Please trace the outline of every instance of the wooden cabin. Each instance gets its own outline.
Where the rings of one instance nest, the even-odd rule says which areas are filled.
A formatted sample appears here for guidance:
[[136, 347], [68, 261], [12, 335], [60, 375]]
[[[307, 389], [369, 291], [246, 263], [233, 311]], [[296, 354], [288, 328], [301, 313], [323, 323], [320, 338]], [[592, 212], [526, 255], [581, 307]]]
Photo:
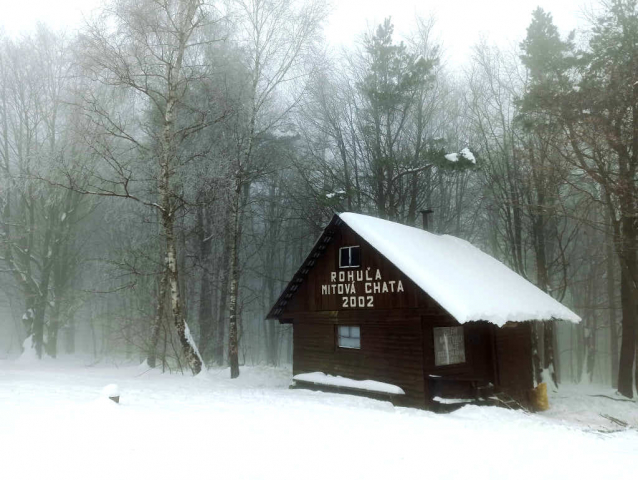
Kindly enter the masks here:
[[390, 399], [396, 404], [432, 408], [461, 399], [478, 399], [500, 395], [525, 404], [534, 385], [532, 361], [532, 332], [530, 320], [560, 319], [579, 322], [578, 316], [498, 261], [465, 241], [448, 235], [436, 235], [423, 230], [359, 214], [344, 213], [335, 215], [269, 313], [267, 318], [293, 325], [293, 375], [298, 386], [358, 393]]

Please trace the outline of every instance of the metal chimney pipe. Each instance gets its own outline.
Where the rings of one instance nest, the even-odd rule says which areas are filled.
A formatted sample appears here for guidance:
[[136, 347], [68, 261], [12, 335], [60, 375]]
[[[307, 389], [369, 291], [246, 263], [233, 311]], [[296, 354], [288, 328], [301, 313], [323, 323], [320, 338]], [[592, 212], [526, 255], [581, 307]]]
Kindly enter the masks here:
[[432, 209], [424, 209], [426, 210], [421, 210], [420, 213], [422, 214], [423, 228], [424, 230], [429, 231], [429, 226], [428, 215], [434, 212], [433, 211]]

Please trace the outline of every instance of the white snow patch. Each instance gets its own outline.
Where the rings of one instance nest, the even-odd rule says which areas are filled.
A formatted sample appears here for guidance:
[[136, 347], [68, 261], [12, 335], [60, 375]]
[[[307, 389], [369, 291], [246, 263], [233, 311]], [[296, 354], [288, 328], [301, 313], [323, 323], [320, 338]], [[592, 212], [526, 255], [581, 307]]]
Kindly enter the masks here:
[[405, 394], [404, 390], [397, 386], [387, 383], [370, 380], [356, 380], [344, 377], [328, 375], [322, 372], [313, 372], [309, 373], [298, 374], [293, 377], [294, 380], [304, 381], [322, 385], [340, 387], [344, 387], [368, 391], [401, 395]]
[[149, 366], [148, 362], [148, 359], [146, 358], [139, 364], [138, 368], [140, 371], [145, 372], [153, 369]]
[[334, 192], [331, 192], [325, 195], [327, 197], [325, 198], [331, 199], [339, 195], [344, 195], [347, 193], [343, 190], [338, 190]]
[[[601, 433], [597, 425], [588, 425], [588, 416], [611, 425], [600, 413], [606, 413], [638, 425], [636, 402], [618, 402], [575, 393], [566, 401], [542, 414], [530, 414], [493, 407], [466, 406], [451, 414], [441, 415], [356, 396], [288, 389], [292, 370], [244, 366], [240, 378], [231, 381], [227, 369], [209, 369], [203, 378], [162, 373], [157, 369], [140, 376], [138, 366], [85, 366], [59, 359], [28, 366], [0, 360], [0, 478], [8, 480], [82, 480], [206, 478], [213, 471], [219, 476], [233, 476], [245, 480], [296, 480], [413, 478], [424, 469], [424, 447], [432, 461], [427, 462], [428, 478], [456, 480], [545, 479], [635, 479], [638, 432], [634, 429], [620, 429], [612, 433]], [[127, 403], [120, 407], [106, 398], [95, 401], [95, 392], [114, 381], [126, 392]]]
[[187, 322], [184, 322], [185, 326], [185, 336], [187, 341], [193, 349], [194, 351], [201, 363], [201, 371], [204, 371], [206, 368], [205, 364], [197, 346], [197, 344], [194, 340], [191, 333]]
[[340, 218], [428, 294], [461, 323], [482, 320], [501, 326], [508, 322], [557, 319], [580, 322], [580, 317], [497, 260], [466, 241], [449, 235], [436, 235], [423, 230], [360, 214], [341, 213]]
[[546, 384], [548, 390], [555, 390], [555, 387], [554, 382], [552, 378], [553, 372], [553, 366], [549, 365], [551, 366], [547, 369], [542, 369], [541, 372], [541, 382], [542, 382]]
[[31, 335], [25, 339], [22, 345], [23, 351], [18, 360], [21, 363], [31, 363], [39, 361], [36, 350], [33, 344], [33, 336]]
[[476, 401], [473, 399], [466, 399], [444, 398], [436, 396], [432, 399], [438, 403], [447, 404], [470, 403]]
[[110, 398], [115, 397], [119, 397], [120, 395], [120, 390], [118, 385], [116, 384], [107, 384], [101, 391], [101, 396], [104, 397]]
[[460, 153], [461, 156], [465, 157], [465, 158], [473, 163], [476, 163], [476, 159], [473, 153], [467, 147], [463, 149], [462, 149]]
[[446, 154], [445, 157], [448, 161], [453, 162], [459, 162], [459, 156], [464, 158], [473, 163], [476, 164], [476, 159], [473, 153], [467, 148], [462, 149], [460, 153], [454, 153]]

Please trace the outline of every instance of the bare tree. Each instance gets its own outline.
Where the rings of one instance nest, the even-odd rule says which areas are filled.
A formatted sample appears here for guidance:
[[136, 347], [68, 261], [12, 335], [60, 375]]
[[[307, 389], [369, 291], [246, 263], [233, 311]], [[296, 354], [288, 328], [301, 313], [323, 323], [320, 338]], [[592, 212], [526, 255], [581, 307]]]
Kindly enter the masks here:
[[232, 378], [239, 376], [239, 359], [238, 300], [239, 296], [240, 264], [239, 256], [242, 234], [242, 215], [247, 202], [251, 183], [255, 175], [253, 168], [254, 152], [257, 140], [260, 136], [279, 125], [290, 110], [298, 104], [299, 96], [293, 91], [294, 81], [307, 76], [312, 71], [303, 63], [310, 58], [321, 23], [327, 13], [324, 3], [317, 0], [298, 2], [294, 0], [238, 0], [233, 3], [239, 31], [238, 40], [247, 53], [247, 67], [249, 75], [245, 89], [246, 111], [238, 112], [233, 128], [236, 140], [235, 155], [231, 158], [232, 190], [229, 205], [230, 232], [229, 301], [229, 360]]
[[[98, 135], [88, 139], [108, 167], [97, 170], [91, 185], [79, 191], [82, 193], [131, 199], [158, 210], [165, 244], [165, 264], [172, 316], [185, 358], [194, 375], [202, 369], [202, 360], [189, 329], [179, 284], [178, 247], [175, 230], [176, 217], [185, 202], [177, 177], [179, 169], [188, 159], [184, 147], [190, 138], [212, 124], [218, 117], [213, 118], [208, 104], [202, 107], [189, 101], [189, 93], [194, 81], [200, 81], [203, 74], [200, 63], [202, 46], [213, 41], [202, 35], [203, 30], [210, 28], [213, 16], [202, 0], [128, 0], [115, 2], [106, 7], [101, 16], [89, 23], [80, 38], [80, 56], [85, 75], [107, 87], [114, 93], [119, 91], [127, 95], [129, 100], [148, 110], [146, 118], [124, 117], [93, 92], [85, 92], [81, 107], [86, 119], [94, 126]], [[135, 163], [148, 159], [152, 162], [156, 188], [152, 190], [158, 200], [136, 187], [135, 173], [141, 172]]]

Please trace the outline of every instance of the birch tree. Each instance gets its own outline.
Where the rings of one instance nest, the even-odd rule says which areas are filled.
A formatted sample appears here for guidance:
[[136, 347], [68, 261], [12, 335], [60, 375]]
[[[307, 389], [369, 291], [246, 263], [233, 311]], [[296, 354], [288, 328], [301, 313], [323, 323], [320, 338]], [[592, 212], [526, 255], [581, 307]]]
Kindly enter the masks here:
[[279, 126], [288, 113], [297, 105], [300, 93], [295, 93], [295, 83], [308, 76], [312, 70], [305, 62], [309, 61], [323, 20], [327, 14], [324, 2], [317, 0], [300, 1], [290, 0], [238, 0], [231, 3], [239, 31], [238, 42], [246, 53], [246, 64], [249, 74], [246, 84], [242, 86], [242, 95], [245, 99], [245, 109], [237, 113], [231, 126], [235, 141], [235, 151], [231, 161], [231, 197], [229, 201], [230, 236], [229, 297], [229, 361], [232, 379], [239, 376], [239, 336], [238, 321], [240, 277], [240, 250], [242, 235], [242, 215], [247, 202], [251, 183], [255, 177], [254, 167], [255, 147], [258, 140], [263, 134]]
[[[199, 53], [202, 45], [212, 42], [211, 37], [203, 37], [202, 30], [212, 28], [212, 16], [202, 0], [124, 0], [110, 3], [98, 18], [88, 24], [80, 39], [81, 57], [85, 75], [116, 93], [127, 95], [127, 100], [146, 110], [145, 115], [125, 118], [116, 110], [110, 109], [107, 102], [92, 93], [85, 94], [81, 108], [87, 120], [96, 127], [98, 135], [90, 140], [104, 163], [99, 173], [89, 187], [81, 189], [81, 193], [132, 199], [158, 211], [165, 251], [166, 283], [160, 282], [169, 292], [172, 317], [186, 360], [193, 374], [199, 373], [203, 363], [188, 326], [185, 309], [179, 286], [178, 247], [175, 231], [176, 216], [186, 203], [178, 180], [179, 169], [186, 162], [184, 146], [192, 136], [200, 132], [215, 121], [207, 105], [201, 106], [189, 102], [189, 92], [194, 82], [201, 81], [202, 72]], [[135, 187], [140, 171], [136, 164], [148, 160], [154, 175], [154, 188], [145, 191]]]

